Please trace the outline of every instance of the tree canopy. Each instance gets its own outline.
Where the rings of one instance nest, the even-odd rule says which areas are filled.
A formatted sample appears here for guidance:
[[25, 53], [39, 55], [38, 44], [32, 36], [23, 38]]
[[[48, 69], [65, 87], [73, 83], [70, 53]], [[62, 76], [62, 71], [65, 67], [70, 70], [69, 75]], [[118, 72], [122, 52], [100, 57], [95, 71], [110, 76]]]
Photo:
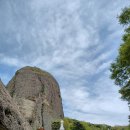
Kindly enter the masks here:
[[111, 65], [110, 72], [111, 70], [111, 78], [115, 80], [115, 84], [121, 86], [121, 88], [119, 92], [121, 93], [122, 97], [122, 99], [127, 100], [130, 104], [130, 7], [129, 7], [122, 9], [122, 12], [118, 18], [119, 18], [119, 20], [120, 24], [124, 26], [125, 28], [124, 32], [125, 32], [123, 36], [122, 37], [122, 43], [119, 49], [117, 58], [115, 60]]

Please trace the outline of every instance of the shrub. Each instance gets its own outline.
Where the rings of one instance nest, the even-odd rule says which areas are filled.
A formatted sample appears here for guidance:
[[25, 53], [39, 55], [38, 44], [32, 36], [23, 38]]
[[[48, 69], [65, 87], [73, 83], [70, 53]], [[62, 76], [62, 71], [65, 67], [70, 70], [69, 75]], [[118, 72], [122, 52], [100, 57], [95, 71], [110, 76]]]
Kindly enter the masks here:
[[56, 121], [52, 122], [52, 130], [59, 130], [60, 128], [60, 121]]

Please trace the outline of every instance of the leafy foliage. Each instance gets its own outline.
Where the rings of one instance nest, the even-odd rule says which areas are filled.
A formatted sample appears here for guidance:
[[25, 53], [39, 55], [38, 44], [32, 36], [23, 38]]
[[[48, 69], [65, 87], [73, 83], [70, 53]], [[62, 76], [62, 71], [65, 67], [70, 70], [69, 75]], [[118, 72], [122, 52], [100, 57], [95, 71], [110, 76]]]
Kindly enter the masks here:
[[54, 121], [56, 122], [52, 122], [52, 130], [59, 130], [60, 126], [60, 121]]
[[71, 130], [85, 130], [85, 128], [79, 121], [75, 120], [73, 120], [73, 127], [72, 125]]
[[119, 20], [120, 24], [124, 25], [126, 27], [125, 29], [125, 33], [122, 38], [123, 43], [121, 45], [119, 49], [118, 57], [116, 58], [115, 62], [111, 64], [111, 68], [110, 71], [112, 72], [111, 77], [111, 78], [115, 80], [115, 84], [120, 86], [122, 87], [119, 92], [122, 94], [122, 99], [127, 100], [129, 103], [130, 99], [130, 7], [128, 8], [124, 8], [120, 16], [119, 15]]
[[[119, 53], [117, 58], [116, 58], [115, 62], [111, 64], [111, 68], [110, 71], [112, 72], [111, 77], [111, 78], [115, 80], [115, 84], [121, 86], [122, 88], [118, 91], [121, 93], [122, 97], [122, 99], [126, 100], [126, 102], [127, 100], [129, 105], [130, 103], [130, 7], [126, 7], [128, 8], [124, 8], [122, 12], [119, 17], [119, 20], [120, 24], [124, 25], [125, 27], [125, 33], [122, 38], [123, 43], [121, 45], [119, 49]], [[130, 123], [130, 120], [129, 121]]]
[[120, 16], [119, 17], [119, 22], [124, 25], [129, 24], [130, 22], [130, 7], [125, 7], [127, 8], [124, 8]]

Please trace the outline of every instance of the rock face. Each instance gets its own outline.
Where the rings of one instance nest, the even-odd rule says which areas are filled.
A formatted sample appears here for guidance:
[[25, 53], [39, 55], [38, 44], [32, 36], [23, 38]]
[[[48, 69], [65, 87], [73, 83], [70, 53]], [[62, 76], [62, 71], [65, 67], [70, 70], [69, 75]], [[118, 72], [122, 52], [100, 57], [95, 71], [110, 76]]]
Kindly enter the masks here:
[[64, 117], [62, 105], [62, 100], [61, 98], [59, 86], [57, 82], [53, 77], [52, 75], [47, 72], [41, 70], [41, 69], [34, 67], [25, 67], [17, 71], [15, 75], [9, 83], [8, 82], [7, 88], [10, 94], [17, 104], [21, 113], [26, 119], [28, 121], [32, 128], [32, 130], [36, 130], [39, 128], [45, 128], [45, 130], [51, 130], [51, 125], [52, 121], [54, 121], [58, 119], [62, 119]]
[[13, 101], [11, 97], [5, 88], [1, 80], [0, 81], [0, 130], [31, 130], [31, 128], [27, 121], [24, 118], [19, 111], [17, 106]]

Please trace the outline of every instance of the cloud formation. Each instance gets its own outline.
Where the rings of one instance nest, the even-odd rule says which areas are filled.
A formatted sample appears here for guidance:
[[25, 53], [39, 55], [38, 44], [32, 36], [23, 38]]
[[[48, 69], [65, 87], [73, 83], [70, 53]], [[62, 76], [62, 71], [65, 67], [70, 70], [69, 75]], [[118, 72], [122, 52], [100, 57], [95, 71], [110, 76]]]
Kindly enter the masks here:
[[95, 0], [52, 0], [54, 1], [46, 0], [32, 0], [28, 1], [6, 0], [0, 0], [0, 46], [0, 68], [1, 66], [0, 76], [6, 84], [16, 70], [24, 66], [28, 65], [41, 67], [43, 69], [48, 71], [54, 75], [60, 84], [63, 100], [65, 115], [71, 117], [95, 123], [105, 123], [113, 125], [123, 125], [128, 124], [127, 118], [128, 112], [127, 103], [120, 100], [120, 96], [118, 93], [118, 89], [109, 78], [110, 74], [109, 71], [110, 63], [113, 61], [117, 54], [117, 50], [121, 42], [121, 36], [123, 32], [121, 26], [118, 24], [117, 17], [122, 8], [128, 5], [128, 0], [124, 1], [116, 0], [118, 1], [108, 0], [110, 1], [103, 0], [99, 1]]

